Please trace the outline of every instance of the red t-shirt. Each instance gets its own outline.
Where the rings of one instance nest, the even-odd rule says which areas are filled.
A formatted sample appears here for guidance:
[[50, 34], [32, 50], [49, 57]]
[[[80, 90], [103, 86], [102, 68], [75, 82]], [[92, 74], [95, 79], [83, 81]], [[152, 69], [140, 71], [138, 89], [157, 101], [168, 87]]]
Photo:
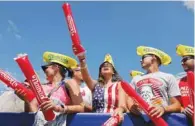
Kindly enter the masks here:
[[180, 80], [179, 85], [179, 86], [181, 94], [181, 100], [180, 98], [181, 102], [181, 103], [184, 108], [188, 106], [190, 103], [190, 94], [189, 87], [187, 81], [187, 77], [184, 77]]

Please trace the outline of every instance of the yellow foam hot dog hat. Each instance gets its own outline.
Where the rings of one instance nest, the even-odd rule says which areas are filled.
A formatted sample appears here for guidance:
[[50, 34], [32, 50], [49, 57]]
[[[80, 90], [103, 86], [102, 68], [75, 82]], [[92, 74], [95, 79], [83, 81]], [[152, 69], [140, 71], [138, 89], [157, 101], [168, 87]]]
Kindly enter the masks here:
[[133, 70], [130, 72], [130, 76], [133, 77], [134, 77], [138, 75], [143, 75], [144, 73], [139, 71]]
[[190, 56], [190, 55], [194, 56], [194, 47], [189, 46], [180, 44], [178, 46], [177, 44], [176, 51], [176, 52], [178, 55], [183, 57], [184, 56]]
[[153, 54], [160, 58], [162, 64], [165, 65], [167, 65], [171, 63], [171, 57], [169, 55], [162, 51], [158, 49], [150, 47], [144, 46], [141, 46], [137, 47], [137, 55], [142, 56], [148, 54]]
[[65, 67], [70, 69], [74, 69], [74, 68], [78, 67], [77, 61], [74, 59], [68, 56], [57, 53], [51, 52], [44, 52], [43, 57], [43, 61], [47, 63], [49, 64], [47, 64], [42, 66], [42, 68], [44, 68], [52, 64], [53, 63], [57, 63]]
[[108, 62], [113, 65], [114, 68], [114, 61], [113, 63], [112, 56], [110, 54], [106, 54], [104, 60], [104, 62]]

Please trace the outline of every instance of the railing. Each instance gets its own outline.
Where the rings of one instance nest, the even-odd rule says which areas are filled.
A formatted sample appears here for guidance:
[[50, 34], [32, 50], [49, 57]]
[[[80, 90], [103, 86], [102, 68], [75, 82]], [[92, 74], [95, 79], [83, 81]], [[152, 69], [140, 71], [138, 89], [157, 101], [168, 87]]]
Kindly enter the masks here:
[[[67, 126], [101, 126], [110, 116], [109, 114], [105, 114], [89, 113], [79, 113], [75, 114], [72, 114], [68, 115], [67, 120]], [[34, 122], [34, 114], [32, 113], [0, 113], [0, 126], [32, 126]], [[133, 115], [131, 114], [125, 114], [125, 116], [124, 120], [121, 125], [122, 126], [152, 126], [153, 124], [147, 117], [146, 115], [141, 116], [143, 117]], [[168, 114], [163, 116], [163, 117], [168, 124], [170, 126], [190, 126], [189, 121], [184, 114], [176, 113], [171, 113], [173, 114]]]

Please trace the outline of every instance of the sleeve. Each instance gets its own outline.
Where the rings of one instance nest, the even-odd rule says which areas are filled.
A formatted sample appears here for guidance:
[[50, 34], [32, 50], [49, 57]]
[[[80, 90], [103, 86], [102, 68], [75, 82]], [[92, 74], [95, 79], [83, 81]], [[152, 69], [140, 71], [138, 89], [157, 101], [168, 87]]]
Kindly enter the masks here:
[[180, 96], [181, 95], [179, 87], [179, 83], [178, 85], [179, 81], [177, 81], [175, 77], [172, 75], [170, 75], [168, 86], [168, 96], [171, 97]]
[[135, 81], [135, 77], [131, 80], [130, 85], [135, 91], [135, 89], [136, 82]]

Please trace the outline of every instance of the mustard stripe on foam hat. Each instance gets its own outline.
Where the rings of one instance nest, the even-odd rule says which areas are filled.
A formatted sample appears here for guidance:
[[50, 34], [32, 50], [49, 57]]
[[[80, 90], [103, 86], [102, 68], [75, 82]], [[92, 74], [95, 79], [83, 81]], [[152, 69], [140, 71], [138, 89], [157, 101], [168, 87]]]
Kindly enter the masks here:
[[77, 67], [78, 65], [76, 60], [68, 56], [57, 53], [51, 52], [44, 52], [43, 57], [44, 62], [49, 63], [58, 63], [63, 66], [67, 68], [69, 68], [73, 69]]
[[180, 44], [178, 45], [177, 45], [176, 49], [176, 53], [180, 56], [186, 56], [190, 55], [194, 56], [194, 47]]
[[133, 77], [134, 77], [138, 75], [143, 75], [144, 73], [139, 71], [133, 70], [130, 72], [130, 76]]
[[148, 54], [153, 54], [160, 58], [161, 62], [163, 65], [167, 65], [171, 63], [171, 57], [169, 55], [162, 51], [158, 49], [150, 47], [144, 46], [140, 46], [138, 47], [137, 48], [137, 55], [142, 56]]
[[110, 54], [106, 54], [104, 60], [104, 62], [108, 62], [113, 65], [114, 68], [114, 61], [113, 63], [112, 56]]

